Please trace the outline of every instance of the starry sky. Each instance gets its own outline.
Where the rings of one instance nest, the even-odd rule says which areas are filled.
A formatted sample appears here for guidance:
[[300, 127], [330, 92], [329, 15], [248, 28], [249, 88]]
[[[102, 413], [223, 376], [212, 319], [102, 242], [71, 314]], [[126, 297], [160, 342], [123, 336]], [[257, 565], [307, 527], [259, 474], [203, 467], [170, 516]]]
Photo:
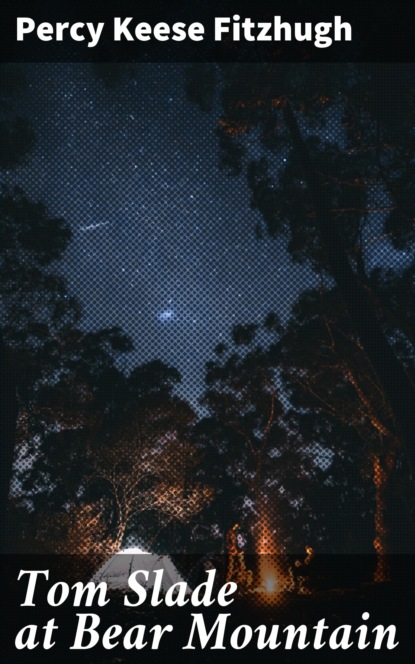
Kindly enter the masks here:
[[308, 270], [292, 264], [285, 250], [285, 240], [256, 239], [254, 230], [260, 216], [250, 208], [250, 194], [243, 178], [230, 178], [218, 169], [217, 112], [203, 113], [186, 99], [183, 64], [152, 64], [135, 65], [134, 75], [115, 87], [105, 86], [88, 64], [25, 64], [26, 85], [15, 100], [15, 109], [32, 121], [37, 143], [26, 163], [7, 174], [6, 183], [21, 185], [27, 194], [46, 203], [51, 214], [65, 217], [73, 230], [73, 240], [58, 268], [65, 275], [71, 292], [77, 295], [84, 307], [83, 326], [88, 329], [119, 325], [133, 338], [136, 350], [121, 361], [126, 372], [138, 364], [157, 358], [177, 367], [183, 376], [179, 392], [196, 406], [203, 387], [204, 365], [218, 342], [228, 339], [233, 323], [261, 322], [272, 309], [285, 318], [295, 295], [311, 280]]

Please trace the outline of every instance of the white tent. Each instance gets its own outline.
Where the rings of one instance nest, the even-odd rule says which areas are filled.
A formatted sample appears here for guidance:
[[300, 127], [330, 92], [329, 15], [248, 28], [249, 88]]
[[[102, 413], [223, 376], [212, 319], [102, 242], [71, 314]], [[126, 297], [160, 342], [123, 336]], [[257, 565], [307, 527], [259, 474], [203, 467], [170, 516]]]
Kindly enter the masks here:
[[176, 583], [185, 581], [176, 568], [168, 555], [159, 555], [145, 551], [137, 547], [131, 547], [122, 550], [110, 558], [94, 575], [92, 579], [93, 583], [106, 582], [109, 589], [124, 590], [128, 588], [128, 579], [131, 574], [139, 569], [148, 572], [148, 579], [146, 580], [144, 575], [138, 575], [137, 580], [144, 588], [148, 589], [153, 587], [156, 577], [154, 572], [161, 569], [165, 571], [162, 576], [162, 591], [167, 592], [172, 585]]

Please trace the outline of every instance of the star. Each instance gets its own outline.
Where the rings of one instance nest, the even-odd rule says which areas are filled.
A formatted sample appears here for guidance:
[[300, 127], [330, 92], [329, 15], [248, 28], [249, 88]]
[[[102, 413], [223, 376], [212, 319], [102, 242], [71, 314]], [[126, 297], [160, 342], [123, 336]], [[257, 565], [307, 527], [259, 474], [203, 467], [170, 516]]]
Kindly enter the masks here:
[[167, 309], [160, 312], [160, 313], [158, 317], [161, 322], [166, 322], [171, 320], [175, 318], [174, 311], [171, 309]]

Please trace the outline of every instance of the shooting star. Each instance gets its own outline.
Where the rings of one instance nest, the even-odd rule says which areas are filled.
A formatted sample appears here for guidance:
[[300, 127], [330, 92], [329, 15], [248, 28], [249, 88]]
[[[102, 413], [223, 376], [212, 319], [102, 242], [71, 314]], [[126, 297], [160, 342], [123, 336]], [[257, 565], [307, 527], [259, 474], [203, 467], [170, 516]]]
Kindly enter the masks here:
[[108, 225], [110, 222], [108, 221], [106, 222], [100, 222], [95, 224], [91, 224], [86, 226], [80, 226], [79, 229], [81, 231], [85, 231], [94, 230], [100, 227]]

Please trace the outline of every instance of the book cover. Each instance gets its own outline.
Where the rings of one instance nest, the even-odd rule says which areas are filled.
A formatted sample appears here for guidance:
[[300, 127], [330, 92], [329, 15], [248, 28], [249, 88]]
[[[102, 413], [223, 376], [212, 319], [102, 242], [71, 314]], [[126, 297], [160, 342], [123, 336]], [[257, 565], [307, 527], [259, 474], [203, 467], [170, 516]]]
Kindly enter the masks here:
[[18, 2], [2, 10], [0, 157], [1, 177], [1, 525], [4, 616], [2, 646], [16, 661], [120, 662], [151, 661], [170, 656], [186, 661], [310, 661], [413, 661], [410, 610], [413, 597], [414, 291], [414, 107], [413, 24], [403, 3], [367, 3], [364, 9], [342, 3], [192, 3], [172, 2], [69, 3]]

